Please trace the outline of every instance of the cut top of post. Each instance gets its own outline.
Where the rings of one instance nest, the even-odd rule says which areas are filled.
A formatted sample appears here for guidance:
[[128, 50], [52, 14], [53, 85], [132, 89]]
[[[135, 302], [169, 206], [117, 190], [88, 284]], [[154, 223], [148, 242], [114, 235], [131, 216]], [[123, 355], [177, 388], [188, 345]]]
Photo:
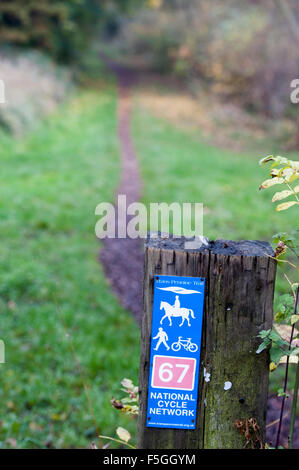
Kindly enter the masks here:
[[176, 238], [171, 235], [165, 234], [156, 234], [148, 234], [145, 246], [149, 248], [195, 253], [196, 252], [205, 253], [212, 252], [210, 253], [231, 256], [250, 256], [255, 257], [274, 256], [274, 251], [270, 244], [266, 241], [248, 240], [235, 241], [219, 239], [217, 240], [209, 240], [205, 238], [205, 242], [199, 248], [185, 248], [185, 243], [192, 241], [192, 239], [185, 237]]

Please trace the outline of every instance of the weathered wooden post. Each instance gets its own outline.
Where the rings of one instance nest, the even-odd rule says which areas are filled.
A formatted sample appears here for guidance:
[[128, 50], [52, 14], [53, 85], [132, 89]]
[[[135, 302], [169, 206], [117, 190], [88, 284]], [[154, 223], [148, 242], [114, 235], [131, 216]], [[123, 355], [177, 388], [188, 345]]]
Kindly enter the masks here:
[[[256, 419], [264, 440], [265, 434], [269, 369], [269, 352], [265, 351], [257, 356], [256, 351], [260, 342], [257, 335], [260, 330], [271, 328], [273, 313], [273, 298], [276, 269], [276, 262], [271, 258], [273, 251], [269, 243], [256, 241], [244, 241], [238, 242], [218, 240], [197, 250], [189, 250], [184, 248], [185, 239], [164, 238], [148, 238], [145, 245], [144, 282], [144, 303], [141, 339], [140, 387], [140, 410], [138, 426], [138, 448], [149, 449], [241, 448], [245, 447], [245, 438], [233, 425], [237, 420]], [[154, 282], [154, 278], [158, 275], [187, 276], [205, 278], [204, 308], [196, 425], [196, 430], [170, 429], [146, 427], [148, 386], [150, 366], [150, 353]], [[204, 370], [211, 375], [204, 377]]]

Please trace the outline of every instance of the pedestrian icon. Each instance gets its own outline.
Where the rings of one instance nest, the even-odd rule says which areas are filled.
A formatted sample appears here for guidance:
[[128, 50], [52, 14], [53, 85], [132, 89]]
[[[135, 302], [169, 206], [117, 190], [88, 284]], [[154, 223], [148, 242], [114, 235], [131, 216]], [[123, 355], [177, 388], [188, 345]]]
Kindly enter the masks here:
[[159, 330], [158, 334], [153, 338], [154, 340], [159, 338], [159, 341], [158, 341], [154, 350], [157, 351], [162, 343], [163, 343], [167, 350], [171, 349], [170, 348], [167, 343], [168, 339], [168, 335], [167, 334], [163, 329], [164, 328], [160, 327]]

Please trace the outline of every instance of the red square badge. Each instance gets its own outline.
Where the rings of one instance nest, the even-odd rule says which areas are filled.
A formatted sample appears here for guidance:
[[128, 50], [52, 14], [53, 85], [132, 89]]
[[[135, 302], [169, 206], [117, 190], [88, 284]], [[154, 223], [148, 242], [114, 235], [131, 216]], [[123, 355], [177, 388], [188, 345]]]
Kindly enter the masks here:
[[193, 391], [196, 368], [196, 359], [194, 358], [166, 356], [155, 355], [153, 361], [152, 375], [151, 386], [154, 388], [177, 389]]

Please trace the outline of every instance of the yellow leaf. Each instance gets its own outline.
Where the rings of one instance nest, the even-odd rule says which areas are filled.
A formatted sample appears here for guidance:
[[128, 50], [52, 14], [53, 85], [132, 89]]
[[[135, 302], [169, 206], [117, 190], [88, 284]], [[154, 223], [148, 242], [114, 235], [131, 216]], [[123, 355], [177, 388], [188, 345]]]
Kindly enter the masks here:
[[118, 427], [116, 431], [116, 432], [118, 436], [122, 441], [127, 442], [131, 439], [131, 435], [130, 434], [125, 428], [119, 427]]
[[289, 176], [288, 181], [290, 183], [294, 182], [295, 180], [299, 178], [299, 173], [298, 171]]
[[259, 163], [260, 165], [268, 163], [269, 161], [273, 161], [275, 159], [273, 155], [268, 155], [270, 156], [264, 157], [259, 161]]
[[275, 201], [281, 200], [293, 194], [293, 191], [289, 190], [285, 190], [283, 191], [282, 191], [275, 193], [272, 199], [272, 202], [277, 202]]
[[269, 368], [271, 373], [273, 371], [277, 368], [277, 365], [273, 362], [271, 362]]
[[287, 181], [289, 182], [291, 177], [297, 172], [294, 169], [290, 168], [285, 168], [282, 173], [282, 175], [286, 180]]
[[265, 180], [259, 188], [260, 190], [262, 189], [266, 189], [277, 184], [283, 184], [285, 182], [283, 178], [276, 177], [269, 179]]
[[280, 211], [285, 210], [292, 206], [296, 204], [299, 204], [295, 201], [290, 201], [288, 202], [283, 203], [279, 204], [276, 208], [276, 211]]
[[292, 325], [296, 323], [298, 320], [299, 322], [299, 314], [295, 314], [297, 315], [292, 315], [291, 318], [291, 323]]
[[66, 413], [58, 414], [60, 413], [54, 413], [51, 415], [51, 419], [54, 421], [63, 421], [65, 420], [67, 416]]

